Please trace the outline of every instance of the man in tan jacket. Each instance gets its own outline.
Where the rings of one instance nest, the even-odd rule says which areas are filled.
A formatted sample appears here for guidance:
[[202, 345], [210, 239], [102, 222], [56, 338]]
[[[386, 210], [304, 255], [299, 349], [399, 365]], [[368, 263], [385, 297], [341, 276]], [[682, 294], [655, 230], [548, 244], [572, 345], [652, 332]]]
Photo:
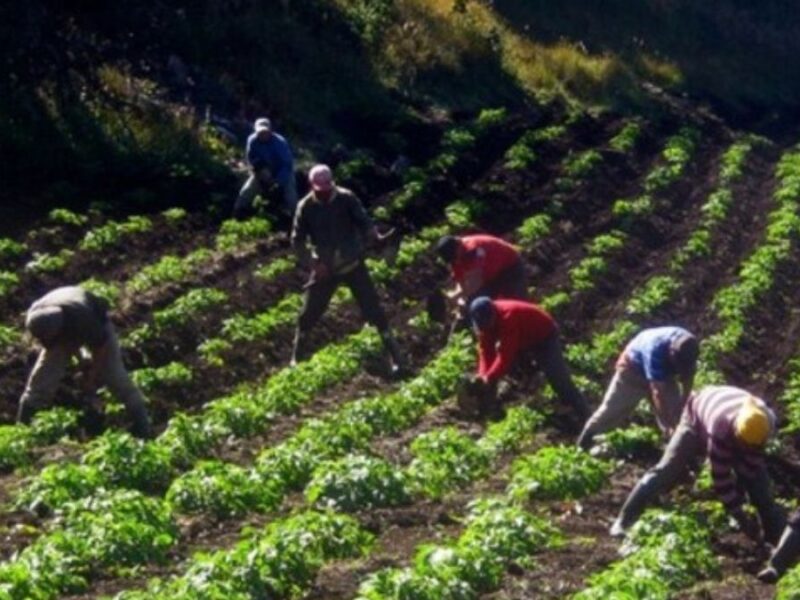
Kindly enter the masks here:
[[55, 289], [33, 303], [27, 312], [25, 326], [42, 347], [19, 403], [18, 422], [29, 423], [36, 411], [50, 403], [72, 357], [78, 354], [82, 346], [91, 353], [91, 364], [84, 382], [84, 392], [91, 398], [103, 384], [124, 404], [129, 418], [132, 422], [132, 433], [139, 437], [151, 437], [151, 428], [143, 397], [124, 367], [116, 333], [107, 313], [107, 305], [105, 301], [76, 286], [68, 286]]

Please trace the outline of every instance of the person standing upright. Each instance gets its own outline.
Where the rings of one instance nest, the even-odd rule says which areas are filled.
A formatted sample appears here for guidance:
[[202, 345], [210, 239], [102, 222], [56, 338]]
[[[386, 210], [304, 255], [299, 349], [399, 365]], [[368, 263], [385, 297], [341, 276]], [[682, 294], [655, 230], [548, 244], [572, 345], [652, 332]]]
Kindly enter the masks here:
[[311, 276], [305, 287], [304, 302], [297, 321], [291, 363], [295, 364], [307, 355], [307, 334], [324, 314], [336, 289], [343, 283], [351, 290], [365, 319], [377, 328], [392, 364], [393, 374], [405, 370], [405, 360], [393, 335], [373, 282], [364, 261], [366, 244], [379, 238], [378, 231], [358, 198], [350, 191], [335, 184], [331, 170], [327, 165], [318, 164], [309, 171], [310, 193], [299, 202], [291, 235], [291, 242], [301, 265], [310, 268]]

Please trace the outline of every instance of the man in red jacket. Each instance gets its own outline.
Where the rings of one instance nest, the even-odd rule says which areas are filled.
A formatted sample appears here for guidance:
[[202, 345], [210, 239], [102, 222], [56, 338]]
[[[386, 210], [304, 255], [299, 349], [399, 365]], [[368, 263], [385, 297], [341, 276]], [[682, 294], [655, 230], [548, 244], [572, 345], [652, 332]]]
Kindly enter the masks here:
[[479, 296], [487, 296], [494, 299], [499, 298], [525, 300], [529, 299], [522, 260], [516, 248], [507, 242], [495, 236], [480, 234], [459, 237], [453, 236], [443, 236], [437, 244], [436, 250], [440, 257], [450, 266], [456, 287], [449, 295], [453, 298], [463, 298], [468, 307], [471, 300]]
[[562, 351], [557, 325], [551, 316], [539, 307], [531, 303], [517, 300], [493, 300], [482, 295], [472, 301], [469, 309], [470, 317], [479, 337], [479, 353], [477, 377], [493, 391], [497, 383], [512, 367], [521, 353], [531, 352], [537, 363], [542, 369], [548, 381], [561, 401], [570, 404], [583, 425], [589, 415], [589, 408], [584, 398], [573, 382]]

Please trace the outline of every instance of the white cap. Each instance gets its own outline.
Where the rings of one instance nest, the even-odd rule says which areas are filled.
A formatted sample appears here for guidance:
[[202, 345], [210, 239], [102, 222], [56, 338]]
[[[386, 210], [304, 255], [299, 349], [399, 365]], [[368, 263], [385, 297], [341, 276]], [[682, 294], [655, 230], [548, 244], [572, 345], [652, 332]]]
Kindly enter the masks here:
[[257, 119], [254, 124], [254, 130], [257, 134], [262, 131], [271, 131], [271, 124], [270, 119], [261, 117]]
[[331, 168], [324, 164], [318, 164], [313, 166], [309, 172], [309, 182], [313, 190], [318, 191], [330, 191], [334, 184]]

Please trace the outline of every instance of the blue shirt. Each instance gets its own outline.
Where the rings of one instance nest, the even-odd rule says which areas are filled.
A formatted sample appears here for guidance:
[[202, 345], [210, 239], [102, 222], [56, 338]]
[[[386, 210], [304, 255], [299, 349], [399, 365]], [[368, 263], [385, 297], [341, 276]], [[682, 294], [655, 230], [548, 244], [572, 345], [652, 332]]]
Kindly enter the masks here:
[[691, 335], [688, 331], [680, 327], [672, 326], [666, 326], [655, 328], [645, 329], [638, 334], [630, 341], [623, 354], [625, 361], [629, 364], [636, 365], [643, 373], [647, 380], [657, 382], [664, 381], [675, 374], [674, 370], [669, 363], [669, 354], [671, 343], [680, 337]]
[[256, 171], [267, 167], [276, 181], [281, 185], [285, 185], [293, 175], [293, 157], [291, 149], [286, 139], [273, 131], [267, 140], [261, 140], [255, 132], [248, 137], [246, 154], [248, 162]]

